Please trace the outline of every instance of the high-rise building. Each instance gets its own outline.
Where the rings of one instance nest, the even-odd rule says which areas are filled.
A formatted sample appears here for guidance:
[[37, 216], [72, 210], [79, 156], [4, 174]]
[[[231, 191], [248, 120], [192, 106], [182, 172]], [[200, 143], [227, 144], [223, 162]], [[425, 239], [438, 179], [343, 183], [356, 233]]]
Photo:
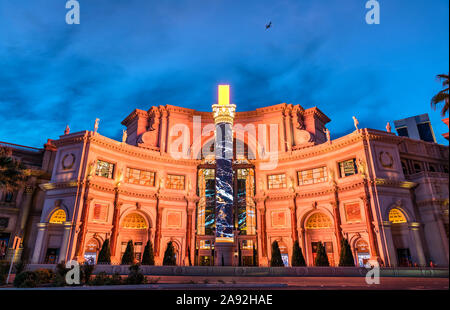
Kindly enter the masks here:
[[408, 137], [412, 139], [421, 140], [429, 142], [436, 142], [435, 136], [429, 118], [428, 114], [419, 115], [403, 119], [394, 121], [395, 128], [399, 136]]

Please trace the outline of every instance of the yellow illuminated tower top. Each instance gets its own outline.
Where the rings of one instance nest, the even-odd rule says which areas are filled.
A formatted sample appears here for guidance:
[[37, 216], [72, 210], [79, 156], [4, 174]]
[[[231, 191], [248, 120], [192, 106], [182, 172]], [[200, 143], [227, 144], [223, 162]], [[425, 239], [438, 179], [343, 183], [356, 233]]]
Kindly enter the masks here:
[[230, 86], [228, 85], [218, 85], [218, 104], [224, 106], [226, 106], [230, 104]]
[[230, 85], [218, 85], [218, 104], [212, 105], [215, 124], [226, 123], [233, 124], [235, 113], [236, 105], [230, 103]]

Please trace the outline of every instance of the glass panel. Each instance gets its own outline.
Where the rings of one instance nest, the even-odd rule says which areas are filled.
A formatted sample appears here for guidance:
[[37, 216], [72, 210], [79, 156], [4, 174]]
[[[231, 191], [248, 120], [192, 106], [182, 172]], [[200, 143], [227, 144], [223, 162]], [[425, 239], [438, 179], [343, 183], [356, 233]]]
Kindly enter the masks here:
[[253, 200], [254, 190], [254, 169], [250, 168], [246, 168], [244, 169], [237, 169], [237, 190], [236, 194], [237, 222], [235, 225], [239, 230], [239, 234], [244, 235], [256, 235], [256, 216], [255, 205]]
[[327, 181], [327, 168], [325, 167], [322, 167], [318, 168], [300, 171], [298, 173], [298, 179], [299, 185], [303, 185], [319, 183]]
[[215, 215], [215, 169], [200, 169], [198, 173], [199, 194], [200, 198], [197, 208], [197, 234], [202, 235], [213, 235], [215, 231], [215, 221], [214, 223]]
[[342, 177], [344, 177], [357, 174], [356, 159], [353, 159], [345, 161], [339, 163], [340, 175]]
[[99, 176], [107, 178], [112, 178], [113, 176], [114, 164], [100, 160], [98, 160], [97, 163], [96, 171], [96, 175]]
[[268, 178], [268, 188], [271, 189], [275, 189], [286, 188], [286, 178], [285, 174], [278, 174], [276, 175], [269, 175]]
[[185, 176], [181, 175], [167, 175], [166, 188], [170, 189], [183, 190], [185, 187]]
[[154, 186], [155, 184], [155, 172], [141, 170], [133, 168], [127, 168], [126, 172], [125, 181], [125, 182], [129, 183], [134, 184], [149, 186]]

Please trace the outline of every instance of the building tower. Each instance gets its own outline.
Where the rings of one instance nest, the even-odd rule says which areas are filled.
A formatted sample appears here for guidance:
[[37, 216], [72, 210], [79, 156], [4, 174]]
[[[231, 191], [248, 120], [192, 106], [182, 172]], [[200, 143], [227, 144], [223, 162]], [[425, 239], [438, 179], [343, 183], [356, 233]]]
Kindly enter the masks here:
[[215, 245], [215, 265], [231, 266], [233, 257], [234, 234], [233, 229], [233, 171], [232, 167], [233, 153], [233, 137], [232, 128], [236, 106], [230, 103], [230, 92], [229, 85], [218, 85], [218, 104], [212, 105], [215, 124], [215, 148], [216, 168], [215, 187], [216, 191], [215, 214], [216, 222]]

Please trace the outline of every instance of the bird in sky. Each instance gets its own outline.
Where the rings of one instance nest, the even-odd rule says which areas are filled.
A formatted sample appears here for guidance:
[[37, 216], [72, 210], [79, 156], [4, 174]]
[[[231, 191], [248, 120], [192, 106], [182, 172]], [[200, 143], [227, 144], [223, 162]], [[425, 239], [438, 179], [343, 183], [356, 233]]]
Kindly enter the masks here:
[[268, 24], [265, 26], [266, 30], [270, 28], [272, 26], [272, 22], [270, 20], [269, 24]]

